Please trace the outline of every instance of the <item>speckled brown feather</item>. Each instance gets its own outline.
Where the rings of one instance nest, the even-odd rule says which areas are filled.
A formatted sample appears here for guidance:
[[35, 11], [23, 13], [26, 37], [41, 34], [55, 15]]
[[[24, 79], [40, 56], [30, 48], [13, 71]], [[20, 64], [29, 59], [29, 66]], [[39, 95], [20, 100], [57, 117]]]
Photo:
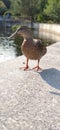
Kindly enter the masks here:
[[31, 39], [24, 40], [21, 47], [23, 53], [28, 59], [32, 59], [35, 60], [40, 59], [44, 54], [45, 56], [46, 51], [47, 51], [46, 47], [42, 44], [40, 40], [36, 40], [29, 38]]

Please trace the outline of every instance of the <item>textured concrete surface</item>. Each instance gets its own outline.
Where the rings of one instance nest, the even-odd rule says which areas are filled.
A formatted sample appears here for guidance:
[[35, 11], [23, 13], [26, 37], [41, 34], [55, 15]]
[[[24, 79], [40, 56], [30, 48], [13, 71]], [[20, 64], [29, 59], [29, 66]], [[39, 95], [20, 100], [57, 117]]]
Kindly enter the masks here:
[[[19, 57], [13, 60], [5, 62], [6, 63], [0, 63], [0, 130], [60, 130], [60, 43], [57, 43], [50, 46], [46, 49], [48, 50], [46, 55], [41, 59], [40, 65], [43, 69], [42, 73], [41, 71], [37, 72], [35, 70], [31, 70], [25, 71], [19, 69], [20, 66], [24, 66], [25, 58], [24, 56]], [[29, 64], [30, 68], [31, 68], [36, 65], [36, 62], [34, 61], [30, 61]]]

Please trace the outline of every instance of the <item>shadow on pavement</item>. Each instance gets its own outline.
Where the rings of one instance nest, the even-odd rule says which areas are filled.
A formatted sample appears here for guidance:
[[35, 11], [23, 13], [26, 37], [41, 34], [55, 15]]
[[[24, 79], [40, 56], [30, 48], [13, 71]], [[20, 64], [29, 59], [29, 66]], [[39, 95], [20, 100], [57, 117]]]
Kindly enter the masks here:
[[39, 73], [44, 80], [51, 86], [55, 88], [60, 90], [60, 71], [54, 68], [50, 68], [50, 69], [43, 70], [43, 71]]
[[56, 92], [50, 91], [50, 93], [55, 95], [60, 96], [60, 93]]

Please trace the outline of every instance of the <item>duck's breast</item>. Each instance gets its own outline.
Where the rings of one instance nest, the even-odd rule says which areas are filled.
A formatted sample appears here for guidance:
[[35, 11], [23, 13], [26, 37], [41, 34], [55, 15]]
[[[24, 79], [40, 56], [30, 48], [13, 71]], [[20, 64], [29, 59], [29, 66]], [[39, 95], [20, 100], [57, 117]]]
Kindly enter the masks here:
[[24, 40], [21, 47], [22, 51], [23, 54], [29, 59], [34, 59], [35, 60], [41, 58], [42, 54], [42, 50], [43, 48], [41, 44], [36, 40], [31, 41], [33, 40]]

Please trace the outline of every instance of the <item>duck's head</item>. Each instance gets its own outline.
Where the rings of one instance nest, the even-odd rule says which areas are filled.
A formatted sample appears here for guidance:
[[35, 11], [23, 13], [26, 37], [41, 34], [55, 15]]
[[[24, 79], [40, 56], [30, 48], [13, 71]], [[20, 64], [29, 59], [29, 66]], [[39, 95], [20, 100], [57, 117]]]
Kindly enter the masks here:
[[28, 38], [32, 37], [32, 34], [30, 29], [26, 26], [22, 26], [20, 27], [8, 38], [11, 39], [15, 37], [17, 36], [15, 35], [21, 36], [25, 38]]

